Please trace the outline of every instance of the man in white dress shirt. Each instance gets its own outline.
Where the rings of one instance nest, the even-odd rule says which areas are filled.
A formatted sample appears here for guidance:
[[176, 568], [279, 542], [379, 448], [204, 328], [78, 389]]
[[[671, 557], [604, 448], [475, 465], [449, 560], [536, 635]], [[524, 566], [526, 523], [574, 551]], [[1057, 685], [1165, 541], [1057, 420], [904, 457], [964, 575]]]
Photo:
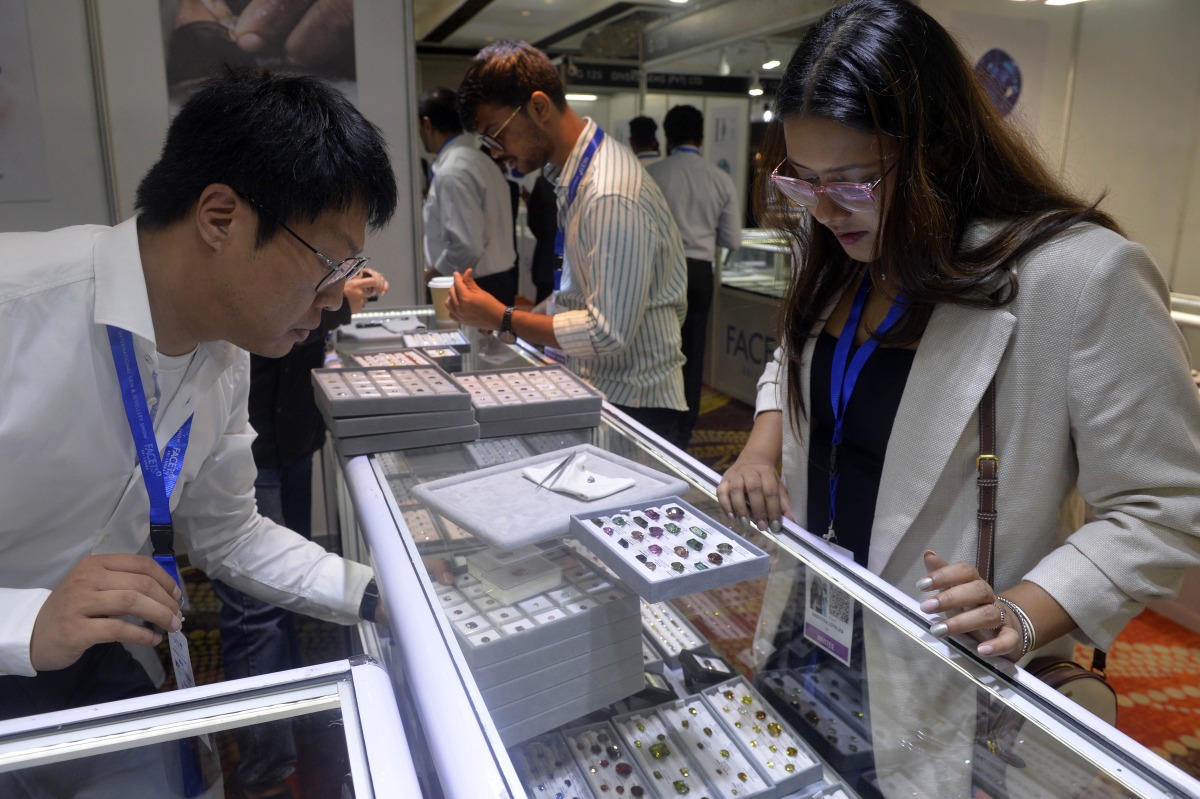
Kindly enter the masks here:
[[426, 261], [425, 280], [473, 269], [476, 283], [506, 305], [514, 303], [518, 287], [513, 211], [509, 186], [502, 168], [480, 149], [473, 135], [464, 135], [458, 112], [456, 94], [450, 89], [438, 88], [424, 92], [419, 101], [419, 134], [426, 151], [435, 156], [431, 166], [430, 184], [423, 210]]
[[397, 204], [397, 188], [381, 134], [341, 94], [316, 78], [229, 71], [198, 89], [172, 121], [161, 156], [137, 187], [136, 216], [114, 227], [84, 225], [48, 232], [0, 233], [0, 461], [5, 465], [0, 490], [0, 719], [151, 693], [155, 687], [121, 644], [154, 645], [181, 628], [180, 590], [172, 574], [174, 545], [186, 548], [190, 564], [260, 600], [343, 624], [377, 617], [371, 569], [339, 557], [259, 514], [255, 502], [254, 431], [247, 420], [251, 353], [281, 357], [319, 325], [323, 311], [341, 307], [345, 282], [362, 270], [365, 230], [386, 225]]
[[691, 105], [676, 105], [664, 117], [663, 128], [667, 139], [668, 157], [647, 166], [647, 170], [661, 188], [678, 226], [684, 243], [688, 269], [687, 314], [682, 326], [682, 351], [687, 360], [683, 368], [684, 386], [688, 408], [679, 437], [686, 444], [698, 418], [704, 364], [708, 338], [707, 327], [714, 294], [713, 263], [717, 245], [733, 250], [739, 249], [741, 236], [739, 203], [731, 176], [701, 155], [704, 127], [703, 114]]

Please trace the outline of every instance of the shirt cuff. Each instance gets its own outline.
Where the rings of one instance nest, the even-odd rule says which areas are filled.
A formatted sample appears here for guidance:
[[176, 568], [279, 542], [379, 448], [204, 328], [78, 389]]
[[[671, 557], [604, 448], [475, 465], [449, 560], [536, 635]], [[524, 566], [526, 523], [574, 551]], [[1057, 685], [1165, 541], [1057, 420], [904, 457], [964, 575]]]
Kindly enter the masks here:
[[0, 607], [4, 607], [0, 619], [0, 675], [33, 676], [37, 674], [31, 663], [30, 646], [34, 624], [41, 609], [51, 592], [47, 589], [0, 589]]
[[1023, 578], [1039, 586], [1054, 598], [1070, 616], [1079, 628], [1073, 636], [1086, 645], [1094, 646], [1107, 651], [1123, 628], [1144, 609], [1145, 605], [1136, 601], [1125, 593], [1079, 549], [1068, 543], [1045, 557]]
[[597, 356], [591, 339], [592, 319], [591, 314], [584, 310], [556, 312], [552, 317], [554, 334], [561, 351], [573, 358], [589, 359]]

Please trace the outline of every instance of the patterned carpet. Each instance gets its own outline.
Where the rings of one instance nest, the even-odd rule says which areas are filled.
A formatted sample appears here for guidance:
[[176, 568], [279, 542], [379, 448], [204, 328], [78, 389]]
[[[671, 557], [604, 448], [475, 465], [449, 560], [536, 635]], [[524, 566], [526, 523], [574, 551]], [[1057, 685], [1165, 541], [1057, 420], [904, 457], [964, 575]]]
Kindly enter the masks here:
[[[1119, 637], [1108, 658], [1109, 679], [1119, 695], [1118, 729], [1187, 772], [1200, 779], [1200, 636], [1149, 610], [1133, 621]], [[752, 409], [743, 403], [704, 388], [700, 418], [688, 450], [695, 457], [721, 474], [736, 458], [748, 436], [752, 421]], [[205, 576], [193, 569], [183, 570], [192, 604], [186, 624], [198, 683], [204, 684], [222, 680], [216, 617], [220, 607]], [[350, 652], [343, 628], [311, 619], [300, 619], [298, 627], [305, 663], [321, 663], [346, 657]], [[290, 781], [298, 797], [321, 797], [321, 775], [308, 773], [305, 764], [320, 763], [320, 737], [308, 740], [301, 734], [301, 773]], [[221, 734], [222, 760], [228, 774], [238, 760], [237, 749], [231, 734]], [[1091, 653], [1077, 646], [1076, 659], [1083, 664]], [[228, 799], [238, 799], [231, 780], [227, 780]], [[165, 643], [159, 650], [167, 664]], [[305, 758], [309, 751], [318, 757]]]

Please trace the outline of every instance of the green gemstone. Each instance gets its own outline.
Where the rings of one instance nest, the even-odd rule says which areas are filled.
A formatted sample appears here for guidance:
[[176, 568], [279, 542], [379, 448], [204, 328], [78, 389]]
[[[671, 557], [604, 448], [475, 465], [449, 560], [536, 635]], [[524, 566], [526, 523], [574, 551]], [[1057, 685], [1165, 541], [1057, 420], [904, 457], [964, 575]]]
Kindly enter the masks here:
[[637, 721], [636, 726], [639, 731], [644, 731], [645, 729], [644, 723], [641, 721]]
[[678, 572], [682, 573], [685, 569], [684, 564], [678, 561], [676, 561], [671, 564], [672, 569]]
[[681, 530], [679, 526], [672, 523], [665, 523], [664, 526], [669, 533], [675, 534], [679, 534]]
[[707, 538], [707, 533], [699, 527], [694, 526], [690, 526], [689, 531], [700, 538]]
[[722, 757], [727, 759], [730, 755], [729, 751], [726, 749], [722, 749], [718, 751], [720, 753]]
[[681, 795], [689, 793], [690, 789], [688, 785], [682, 780], [676, 780], [673, 784], [676, 793]]
[[649, 750], [650, 754], [656, 759], [661, 759], [671, 754], [670, 750], [666, 743], [660, 741], [660, 742], [650, 745]]
[[707, 566], [701, 563], [698, 562], [694, 564], [697, 571], [698, 570], [707, 570]]

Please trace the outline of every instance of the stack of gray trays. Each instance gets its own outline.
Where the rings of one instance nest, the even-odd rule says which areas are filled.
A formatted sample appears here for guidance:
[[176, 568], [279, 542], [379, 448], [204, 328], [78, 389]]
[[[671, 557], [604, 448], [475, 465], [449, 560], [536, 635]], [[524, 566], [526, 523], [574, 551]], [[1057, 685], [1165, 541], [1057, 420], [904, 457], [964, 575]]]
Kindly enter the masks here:
[[531, 366], [522, 368], [459, 373], [453, 377], [461, 387], [470, 394], [480, 428], [480, 436], [485, 438], [594, 427], [600, 423], [603, 395], [561, 366]]
[[469, 396], [447, 373], [417, 351], [402, 351], [391, 356], [405, 355], [409, 362], [370, 368], [317, 369], [312, 372], [315, 401], [336, 441], [337, 448], [342, 457], [475, 440], [480, 435]]
[[534, 545], [511, 551], [484, 549], [467, 557], [467, 572], [458, 576], [454, 586], [436, 585], [436, 593], [505, 746], [510, 746], [634, 694], [643, 687], [641, 628], [637, 596], [587, 565], [579, 563], [569, 549], [561, 546], [547, 552]]

